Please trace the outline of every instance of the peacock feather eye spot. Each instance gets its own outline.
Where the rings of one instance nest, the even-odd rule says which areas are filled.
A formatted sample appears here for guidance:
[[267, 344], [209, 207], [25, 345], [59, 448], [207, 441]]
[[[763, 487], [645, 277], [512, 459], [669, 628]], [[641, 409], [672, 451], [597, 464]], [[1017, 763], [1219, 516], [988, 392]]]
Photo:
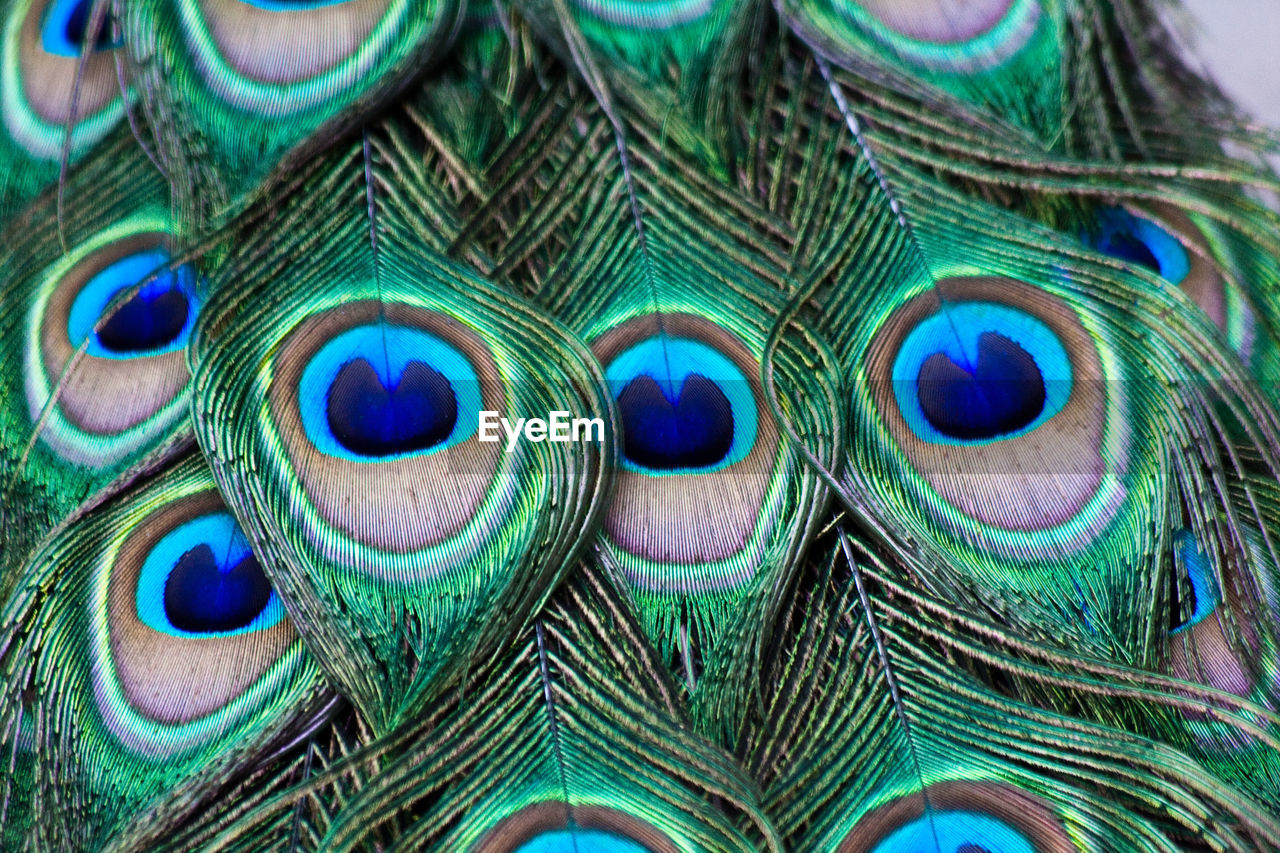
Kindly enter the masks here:
[[101, 526], [92, 519], [68, 544], [73, 572], [76, 558], [89, 559], [85, 630], [92, 644], [84, 675], [97, 709], [94, 716], [120, 747], [168, 772], [167, 760], [181, 761], [183, 754], [200, 763], [192, 749], [246, 732], [243, 726], [256, 724], [280, 690], [306, 689], [290, 675], [305, 665], [295, 631], [235, 519], [225, 507], [201, 458], [191, 458], [162, 474], [160, 478], [109, 508]]
[[[892, 308], [870, 338], [865, 367], [857, 368], [856, 377], [865, 382], [874, 424], [901, 454], [912, 488], [935, 521], [952, 532], [971, 537], [985, 549], [1004, 554], [1047, 553], [1050, 548], [1080, 549], [1106, 527], [1121, 504], [1126, 489], [1118, 477], [1128, 460], [1121, 443], [1106, 441], [1124, 427], [1125, 397], [1106, 380], [1115, 370], [1107, 340], [1085, 324], [1086, 315], [1041, 287], [1005, 276], [947, 277]], [[878, 464], [879, 450], [855, 448], [856, 469]], [[1088, 523], [1089, 537], [1067, 524]], [[854, 385], [855, 400], [865, 393]]]
[[99, 342], [109, 351], [120, 353], [140, 352], [159, 349], [174, 342], [186, 326], [191, 305], [171, 275], [165, 277], [169, 280], [147, 285], [114, 311], [96, 333]]
[[27, 413], [35, 422], [49, 406], [41, 441], [66, 462], [100, 471], [138, 452], [189, 417], [189, 373], [185, 350], [203, 304], [200, 276], [191, 264], [173, 265], [167, 246], [171, 238], [162, 215], [148, 211], [113, 225], [79, 244], [42, 273], [37, 300], [28, 318], [29, 339], [24, 352]]
[[505, 455], [500, 443], [480, 441], [481, 412], [510, 413], [507, 390], [512, 386], [494, 359], [494, 350], [469, 325], [445, 313], [409, 304], [368, 299], [314, 312], [280, 331], [279, 348], [271, 353], [272, 379], [266, 394], [272, 432], [282, 442], [288, 477], [296, 477], [314, 521], [342, 541], [370, 549], [367, 555], [325, 556], [378, 573], [391, 564], [398, 583], [406, 570], [425, 582], [445, 565], [456, 565], [487, 545], [484, 537], [473, 537], [459, 550], [450, 545], [464, 530], [480, 528], [494, 520], [481, 509], [501, 504], [506, 494], [494, 484], [520, 463], [518, 454]]
[[216, 511], [196, 516], [174, 526], [150, 547], [142, 562], [135, 593], [138, 618], [155, 631], [177, 637], [200, 638], [233, 636], [272, 628], [284, 618], [283, 607], [234, 518], [227, 511]]
[[648, 373], [632, 379], [617, 398], [622, 422], [625, 456], [638, 465], [655, 470], [708, 467], [717, 464], [729, 454], [734, 439], [734, 422], [731, 402], [714, 381], [698, 373], [689, 373], [675, 393], [671, 393], [672, 382], [661, 383]]
[[326, 416], [330, 431], [343, 447], [362, 456], [381, 457], [424, 450], [440, 444], [453, 433], [458, 417], [457, 398], [447, 378], [437, 370], [419, 360], [409, 360], [398, 378], [388, 382], [366, 358], [356, 358], [339, 369], [328, 390], [326, 405]]
[[929, 356], [920, 367], [916, 382], [920, 405], [928, 422], [942, 434], [958, 439], [990, 439], [1019, 430], [1034, 421], [1044, 409], [1046, 397], [1044, 379], [1033, 357], [1013, 340], [994, 332], [982, 332], [978, 338], [976, 362], [972, 365], [956, 363], [947, 353], [937, 352]]
[[[41, 44], [45, 52], [59, 56], [78, 57], [84, 51], [93, 10], [93, 0], [56, 0], [48, 9], [41, 31]], [[111, 50], [120, 47], [122, 43], [112, 39], [110, 16], [106, 15], [91, 48], [95, 52]]]
[[[49, 168], [55, 168], [65, 153], [76, 160], [124, 117], [125, 105], [137, 95], [133, 87], [123, 86], [116, 72], [116, 51], [123, 43], [113, 35], [115, 29], [108, 0], [26, 0], [6, 6], [5, 47], [0, 53], [3, 102], [0, 109], [7, 140], [18, 145], [34, 161], [30, 173], [18, 177], [22, 182], [37, 181], [33, 188], [46, 182]], [[95, 22], [94, 5], [101, 1], [100, 23]]]
[[1187, 252], [1177, 238], [1151, 220], [1137, 216], [1121, 208], [1107, 208], [1099, 213], [1095, 232], [1091, 237], [1092, 246], [1102, 253], [1149, 269], [1174, 284], [1179, 284], [1189, 275], [1191, 264]]
[[892, 369], [894, 392], [905, 420], [919, 438], [930, 443], [959, 444], [989, 443], [1020, 435], [1038, 427], [1063, 408], [1071, 395], [1072, 364], [1062, 343], [1053, 330], [1035, 316], [1012, 307], [987, 302], [961, 302], [927, 316], [903, 339]]
[[629, 347], [612, 359], [606, 368], [606, 379], [618, 405], [622, 428], [624, 466], [659, 476], [722, 470], [746, 457], [755, 443], [758, 427], [755, 396], [741, 367], [714, 347], [693, 338], [671, 337], [660, 332]]
[[474, 435], [482, 408], [480, 382], [470, 356], [445, 337], [428, 330], [375, 317], [371, 322], [343, 327], [339, 318], [334, 320], [342, 330], [304, 356], [290, 384], [296, 389], [298, 411], [309, 445], [324, 455], [367, 465], [441, 452]]
[[182, 555], [165, 582], [163, 606], [171, 624], [181, 630], [197, 634], [228, 632], [247, 627], [259, 616], [269, 603], [272, 590], [256, 558], [251, 553], [244, 556], [232, 566], [220, 565], [211, 547], [205, 542]]
[[[607, 389], [617, 404], [620, 453], [619, 480], [602, 527], [610, 551], [623, 561], [628, 579], [643, 589], [675, 593], [724, 589], [747, 582], [761, 564], [762, 543], [782, 527], [778, 520], [780, 500], [774, 475], [780, 465], [778, 435], [771, 418], [762, 414], [764, 394], [759, 382], [759, 357], [738, 334], [699, 315], [673, 312], [641, 315], [615, 324], [591, 339], [591, 348], [604, 366]], [[696, 526], [699, 536], [687, 535]]]
[[[187, 340], [196, 315], [194, 270], [188, 263], [173, 269], [163, 269], [170, 259], [167, 250], [156, 248], [125, 255], [94, 274], [75, 297], [67, 317], [67, 333], [73, 347], [88, 341], [88, 355], [110, 358], [130, 358], [153, 355], [182, 348]], [[138, 290], [121, 303], [113, 304], [121, 294], [134, 288]]]
[[[1248, 600], [1242, 590], [1241, 570], [1251, 572], [1258, 582], [1262, 606], [1276, 610], [1275, 589], [1271, 584], [1271, 564], [1257, 533], [1248, 527], [1242, 530], [1245, 552], [1235, 551], [1228, 542], [1218, 542], [1219, 560], [1213, 560], [1200, 538], [1191, 529], [1181, 528], [1172, 536], [1176, 591], [1167, 647], [1167, 670], [1175, 677], [1242, 697], [1258, 698], [1273, 695], [1278, 683], [1275, 649], [1250, 619]], [[1202, 711], [1191, 707], [1180, 710], [1184, 718], [1205, 721], [1210, 718]], [[1191, 589], [1191, 614], [1178, 599], [1188, 585]], [[1186, 583], [1178, 582], [1185, 575]]]

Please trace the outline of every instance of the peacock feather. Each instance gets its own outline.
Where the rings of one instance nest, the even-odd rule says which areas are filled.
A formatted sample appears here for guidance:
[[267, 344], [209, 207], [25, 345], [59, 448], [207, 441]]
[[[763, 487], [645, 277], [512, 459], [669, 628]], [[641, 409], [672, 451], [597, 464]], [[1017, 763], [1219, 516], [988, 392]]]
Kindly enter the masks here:
[[[166, 186], [139, 152], [113, 144], [94, 154], [56, 196], [45, 196], [13, 224], [26, 236], [8, 243], [4, 252], [3, 319], [0, 331], [12, 356], [4, 376], [4, 401], [1, 418], [4, 512], [9, 528], [0, 571], [0, 589], [16, 581], [15, 571], [47, 532], [87, 500], [101, 500], [118, 478], [136, 476], [190, 442], [189, 373], [185, 352], [206, 292], [204, 278], [191, 263], [182, 263]], [[56, 214], [60, 199], [70, 203], [66, 217]], [[85, 196], [96, 199], [91, 205], [74, 203]]]
[[[204, 460], [188, 458], [152, 482], [85, 515], [50, 538], [33, 559], [5, 611], [5, 633], [0, 644], [7, 694], [23, 697], [5, 712], [6, 739], [37, 757], [27, 780], [16, 776], [22, 808], [31, 810], [33, 843], [53, 849], [97, 848], [128, 826], [148, 802], [169, 802], [175, 819], [200, 801], [180, 781], [212, 790], [263, 759], [259, 753], [317, 723], [327, 689], [240, 528], [220, 498]], [[183, 677], [174, 678], [174, 660], [183, 661]]]
[[1, 28], [0, 63], [4, 69], [3, 90], [0, 94], [0, 155], [0, 215], [10, 218], [43, 189], [58, 180], [69, 164], [80, 159], [124, 122], [137, 93], [120, 58], [122, 43], [109, 3], [82, 0], [17, 0], [0, 7]]
[[458, 0], [5, 0], [0, 23], [0, 850], [398, 850], [643, 853], [1103, 853], [1280, 850], [1280, 180], [1269, 165], [1277, 144], [1188, 66], [1160, 4], [1146, 0], [535, 0], [467, 4]]

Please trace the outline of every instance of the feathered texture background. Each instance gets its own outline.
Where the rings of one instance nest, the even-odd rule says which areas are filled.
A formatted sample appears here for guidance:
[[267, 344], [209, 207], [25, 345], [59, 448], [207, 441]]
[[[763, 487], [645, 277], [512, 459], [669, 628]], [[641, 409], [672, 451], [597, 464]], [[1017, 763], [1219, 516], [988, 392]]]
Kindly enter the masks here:
[[[0, 0], [0, 849], [15, 850], [839, 851], [843, 853], [1033, 853], [1280, 850], [1280, 217], [1268, 158], [1277, 144], [1186, 68], [1148, 0], [494, 0]], [[483, 443], [476, 427], [487, 409], [513, 420], [560, 411], [606, 424], [602, 440]]]

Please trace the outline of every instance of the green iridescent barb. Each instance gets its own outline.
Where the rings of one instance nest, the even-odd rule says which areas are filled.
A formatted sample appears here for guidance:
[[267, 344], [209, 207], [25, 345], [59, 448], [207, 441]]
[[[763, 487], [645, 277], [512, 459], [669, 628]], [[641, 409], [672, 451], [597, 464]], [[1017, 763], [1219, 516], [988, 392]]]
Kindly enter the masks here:
[[521, 853], [1250, 851], [1280, 849], [1280, 346], [1280, 229], [1271, 141], [1185, 65], [1149, 0], [528, 0], [468, 4], [438, 0], [48, 0], [0, 7], [0, 739], [0, 850], [422, 850]]

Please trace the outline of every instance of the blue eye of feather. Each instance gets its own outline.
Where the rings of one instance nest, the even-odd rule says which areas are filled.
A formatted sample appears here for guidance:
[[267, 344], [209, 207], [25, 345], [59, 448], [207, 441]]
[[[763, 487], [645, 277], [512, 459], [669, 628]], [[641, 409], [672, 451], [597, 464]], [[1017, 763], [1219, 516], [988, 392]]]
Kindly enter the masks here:
[[170, 260], [163, 248], [131, 254], [111, 264], [90, 278], [74, 299], [68, 317], [68, 336], [73, 345], [78, 346], [88, 339], [86, 353], [97, 357], [123, 359], [172, 351], [186, 345], [199, 306], [195, 291], [195, 272], [189, 265], [181, 265], [175, 270], [163, 269], [122, 304], [114, 306], [102, 322], [113, 300], [123, 291], [130, 290]]
[[659, 474], [717, 470], [743, 459], [754, 445], [757, 427], [756, 404], [749, 383], [735, 364], [713, 348], [697, 340], [656, 336], [633, 346], [617, 356], [606, 369], [606, 379], [617, 400], [622, 423], [625, 468]]
[[708, 467], [720, 462], [728, 453], [733, 443], [733, 416], [729, 400], [713, 381], [697, 373], [692, 373], [685, 377], [674, 399], [666, 394], [656, 379], [648, 375], [639, 376], [629, 382], [618, 397], [624, 437], [624, 452], [627, 458], [641, 466], [658, 470]]
[[923, 412], [929, 423], [942, 434], [958, 439], [988, 439], [1017, 431], [1036, 419], [1043, 410], [1046, 396], [1044, 380], [1033, 358], [1015, 342], [995, 332], [982, 332], [978, 338], [976, 359], [972, 366], [957, 363], [942, 351], [934, 353], [921, 365], [917, 378], [917, 395]]
[[580, 829], [563, 829], [540, 833], [517, 848], [516, 853], [646, 853], [646, 848], [629, 838], [605, 831]]
[[[54, 0], [46, 13], [41, 32], [42, 47], [45, 52], [55, 55], [70, 57], [79, 57], [85, 46], [86, 32], [90, 24], [93, 4], [92, 0]], [[109, 14], [104, 19], [93, 45], [93, 51], [103, 51], [119, 47], [121, 43], [112, 39]]]
[[187, 298], [176, 286], [172, 276], [166, 275], [164, 280], [148, 284], [126, 302], [117, 308], [97, 332], [98, 341], [108, 350], [123, 353], [147, 351], [161, 348], [174, 341], [186, 326], [190, 308]]
[[135, 599], [140, 621], [159, 632], [182, 637], [229, 636], [272, 627], [282, 619], [285, 612], [233, 517], [227, 512], [215, 512], [187, 521], [163, 536], [148, 552], [140, 573]]
[[873, 849], [872, 853], [977, 853], [1035, 853], [1035, 847], [1023, 834], [1002, 821], [982, 813], [962, 811], [936, 811], [901, 826], [881, 840]]
[[299, 408], [304, 430], [315, 447], [328, 455], [367, 463], [437, 451], [469, 438], [477, 429], [481, 404], [479, 381], [470, 362], [459, 349], [437, 336], [417, 328], [387, 324], [372, 324], [348, 329], [317, 350], [303, 370], [298, 389]]
[[342, 445], [353, 452], [368, 456], [387, 456], [427, 449], [445, 440], [453, 430], [457, 421], [457, 401], [449, 382], [440, 372], [417, 360], [410, 361], [398, 379], [387, 385], [366, 358], [358, 358], [340, 368], [329, 390], [326, 410], [329, 429]]
[[233, 566], [220, 566], [209, 544], [200, 544], [182, 556], [166, 580], [164, 592], [164, 610], [171, 624], [180, 629], [192, 633], [217, 633], [235, 630], [249, 625], [267, 605], [271, 595], [271, 588], [256, 558], [251, 554], [246, 555]]
[[1190, 263], [1186, 250], [1176, 238], [1150, 220], [1136, 216], [1121, 208], [1107, 208], [1099, 213], [1096, 233], [1091, 235], [1090, 242], [1099, 252], [1148, 268], [1174, 284], [1182, 283], [1190, 271]]
[[[1177, 625], [1170, 633], [1175, 634], [1194, 626], [1212, 614], [1221, 600], [1221, 594], [1212, 566], [1193, 533], [1183, 528], [1174, 535], [1174, 549], [1178, 561], [1186, 572], [1190, 583], [1193, 600], [1192, 612], [1183, 623]], [[1174, 595], [1175, 619], [1181, 618], [1178, 598]]]
[[893, 367], [894, 395], [905, 420], [919, 439], [935, 443], [973, 444], [1013, 437], [1031, 431], [1062, 409], [1070, 395], [1072, 374], [1068, 355], [1055, 334], [1040, 320], [1018, 309], [992, 303], [967, 302], [954, 305], [923, 320], [904, 340]]

